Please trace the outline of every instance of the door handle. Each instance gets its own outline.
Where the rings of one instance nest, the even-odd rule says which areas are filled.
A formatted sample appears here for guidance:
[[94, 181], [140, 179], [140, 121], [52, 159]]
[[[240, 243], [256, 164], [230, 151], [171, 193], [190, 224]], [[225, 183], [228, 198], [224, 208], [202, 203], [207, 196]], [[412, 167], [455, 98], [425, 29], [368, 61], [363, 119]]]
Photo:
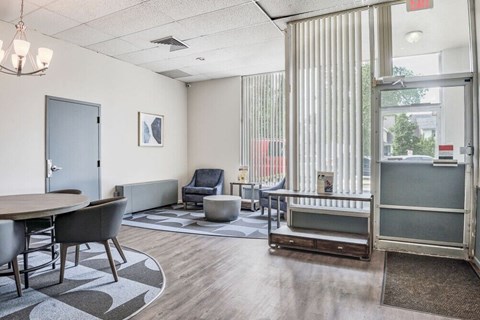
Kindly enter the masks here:
[[63, 169], [64, 168], [54, 165], [51, 159], [47, 159], [46, 169], [47, 173], [47, 178], [50, 178], [52, 176], [53, 172], [55, 172]]
[[62, 167], [59, 167], [55, 165], [52, 165], [51, 169], [53, 173], [54, 172], [59, 171], [63, 169]]

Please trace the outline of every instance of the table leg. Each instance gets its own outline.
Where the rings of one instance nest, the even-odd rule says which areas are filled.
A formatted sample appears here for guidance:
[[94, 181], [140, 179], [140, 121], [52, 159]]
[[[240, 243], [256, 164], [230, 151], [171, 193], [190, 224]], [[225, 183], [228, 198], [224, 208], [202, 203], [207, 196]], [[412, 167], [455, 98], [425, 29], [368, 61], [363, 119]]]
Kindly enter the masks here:
[[230, 195], [233, 195], [233, 185], [231, 182], [230, 187]]
[[280, 196], [278, 196], [277, 199], [277, 229], [280, 228]]
[[254, 189], [255, 191], [254, 186], [256, 185], [252, 184], [251, 187], [251, 210], [252, 212], [255, 211], [255, 204]]
[[272, 196], [268, 195], [268, 235], [270, 239], [271, 225], [271, 197]]

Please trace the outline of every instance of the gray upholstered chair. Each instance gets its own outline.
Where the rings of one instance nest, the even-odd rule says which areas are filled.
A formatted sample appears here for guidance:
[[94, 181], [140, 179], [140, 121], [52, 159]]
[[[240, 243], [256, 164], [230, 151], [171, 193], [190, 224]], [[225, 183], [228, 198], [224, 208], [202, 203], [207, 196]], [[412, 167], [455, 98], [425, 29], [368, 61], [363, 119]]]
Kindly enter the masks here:
[[[260, 189], [259, 195], [260, 199], [260, 204], [261, 212], [262, 216], [264, 213], [264, 209], [269, 207], [268, 206], [268, 196], [265, 191], [271, 191], [285, 188], [285, 184], [286, 180], [284, 177], [282, 180], [273, 186], [265, 188]], [[287, 205], [284, 197], [280, 197], [280, 210], [284, 212], [286, 212], [287, 209]], [[272, 197], [272, 208], [274, 209], [278, 209], [279, 207], [277, 203], [277, 197]]]
[[[51, 217], [30, 219], [25, 221], [26, 225], [26, 235], [25, 250], [23, 254], [24, 269], [28, 269], [28, 251], [30, 248], [30, 240], [32, 235], [50, 236], [52, 244], [54, 243], [55, 239], [54, 226], [53, 216]], [[62, 189], [60, 190], [51, 191], [48, 193], [74, 194], [80, 195], [83, 191], [76, 189]], [[53, 260], [55, 256], [55, 249], [53, 245], [52, 245], [50, 249], [52, 256]], [[28, 273], [25, 273], [25, 284], [28, 288]], [[56, 268], [54, 261], [52, 264], [52, 269]]]
[[118, 277], [108, 241], [111, 239], [114, 243], [122, 258], [126, 263], [126, 258], [116, 238], [120, 229], [127, 202], [126, 197], [117, 197], [91, 202], [89, 206], [74, 212], [60, 215], [56, 218], [55, 225], [56, 242], [60, 244], [60, 257], [61, 261], [60, 274], [60, 283], [63, 283], [68, 246], [77, 246], [75, 261], [76, 266], [78, 263], [78, 245], [90, 242], [98, 242], [104, 244], [113, 276], [117, 283]]
[[12, 266], [18, 296], [22, 296], [22, 292], [17, 257], [24, 249], [25, 245], [25, 228], [23, 222], [19, 221], [5, 220], [0, 220], [0, 244], [1, 248], [0, 253], [0, 265], [3, 265], [7, 263]]
[[224, 170], [220, 169], [197, 169], [190, 183], [183, 187], [182, 188], [182, 199], [185, 210], [188, 202], [195, 203], [203, 203], [203, 197], [213, 195], [218, 195], [223, 193], [224, 175]]

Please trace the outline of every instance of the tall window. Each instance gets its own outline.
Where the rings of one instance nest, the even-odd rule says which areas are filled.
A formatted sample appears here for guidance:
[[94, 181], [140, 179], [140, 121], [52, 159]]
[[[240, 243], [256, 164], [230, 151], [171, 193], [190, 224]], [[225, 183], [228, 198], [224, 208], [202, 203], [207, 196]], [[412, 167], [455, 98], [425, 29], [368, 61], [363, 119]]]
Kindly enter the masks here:
[[241, 142], [241, 159], [242, 165], [247, 166], [249, 171], [249, 180], [265, 184], [273, 184], [282, 179], [285, 175], [285, 114], [284, 91], [284, 81], [285, 77], [283, 72], [279, 72], [242, 77], [242, 87]]
[[[362, 193], [370, 170], [364, 170], [364, 163], [370, 159], [363, 155], [362, 136], [362, 127], [363, 113], [366, 113], [369, 119], [369, 110], [362, 111], [362, 72], [369, 72], [368, 61], [369, 54], [367, 49], [362, 54], [362, 46], [368, 47], [368, 30], [368, 16], [366, 12], [357, 11], [312, 19], [290, 24], [288, 29], [290, 66], [289, 73], [292, 92], [289, 119], [292, 154], [293, 189], [316, 192], [317, 171], [334, 171], [334, 192]], [[369, 74], [363, 77], [369, 83]]]

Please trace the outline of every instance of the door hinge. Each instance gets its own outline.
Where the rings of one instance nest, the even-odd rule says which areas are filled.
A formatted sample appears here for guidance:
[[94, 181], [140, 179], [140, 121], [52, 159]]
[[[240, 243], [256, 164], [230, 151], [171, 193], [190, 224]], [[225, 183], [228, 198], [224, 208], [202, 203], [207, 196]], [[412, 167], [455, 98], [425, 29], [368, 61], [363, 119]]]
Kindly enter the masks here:
[[100, 117], [97, 117], [97, 124], [101, 123], [100, 122]]
[[97, 162], [97, 167], [100, 167], [101, 166], [100, 161], [99, 159]]

